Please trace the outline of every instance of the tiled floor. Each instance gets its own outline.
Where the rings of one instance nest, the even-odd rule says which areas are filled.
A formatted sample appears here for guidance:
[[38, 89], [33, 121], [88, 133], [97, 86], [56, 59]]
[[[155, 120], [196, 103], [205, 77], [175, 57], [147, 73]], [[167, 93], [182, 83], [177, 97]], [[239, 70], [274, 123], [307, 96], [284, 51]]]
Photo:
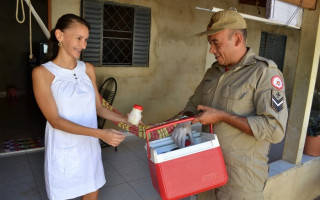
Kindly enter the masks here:
[[[101, 189], [99, 193], [99, 199], [118, 200], [159, 200], [160, 198], [156, 191], [154, 190], [151, 182], [147, 160], [146, 152], [144, 148], [145, 141], [135, 136], [128, 134], [124, 142], [118, 147], [117, 153], [112, 147], [102, 148], [102, 154], [107, 182]], [[44, 154], [43, 149], [16, 153], [2, 153], [4, 148], [0, 146], [0, 200], [47, 200], [44, 182], [43, 168]], [[22, 96], [13, 104], [9, 104], [5, 98], [0, 98], [0, 145], [2, 145], [6, 139], [43, 136], [45, 121], [33, 98], [29, 96]], [[283, 142], [271, 146], [269, 158], [270, 160], [270, 167], [269, 176], [272, 176], [292, 167], [292, 164], [280, 160], [283, 147]], [[310, 157], [303, 155], [303, 162], [310, 160]], [[183, 200], [195, 199], [195, 197], [188, 197]], [[75, 199], [80, 200], [80, 198]]]
[[[45, 126], [45, 119], [38, 108], [32, 95], [23, 95], [18, 97], [16, 101], [10, 103], [6, 98], [0, 98], [0, 194], [0, 200], [47, 200], [45, 188], [43, 169], [44, 155], [43, 149], [39, 149], [14, 153], [4, 153], [4, 142], [9, 139], [17, 139], [29, 137], [43, 137]], [[129, 134], [124, 141], [119, 147], [116, 153], [112, 147], [102, 148], [102, 154], [107, 182], [100, 190], [99, 195], [99, 199], [117, 200], [156, 200], [161, 199], [157, 192], [153, 188], [150, 177], [146, 152], [144, 148], [145, 141], [135, 136]], [[183, 200], [188, 200], [191, 198], [186, 198]], [[80, 198], [75, 199], [80, 200]]]
[[[127, 136], [124, 142], [119, 146], [116, 153], [112, 147], [107, 147], [102, 149], [102, 154], [107, 182], [101, 189], [99, 193], [99, 199], [118, 200], [157, 200], [161, 199], [157, 193], [153, 188], [149, 172], [146, 153], [145, 148], [144, 150], [145, 141], [135, 136]], [[43, 200], [47, 199], [45, 190], [43, 170], [44, 152], [43, 150], [37, 150], [33, 151], [26, 151], [21, 153], [7, 154], [0, 154], [0, 200]], [[189, 197], [184, 199], [185, 200], [191, 199]], [[76, 200], [80, 200], [80, 198], [76, 198]]]

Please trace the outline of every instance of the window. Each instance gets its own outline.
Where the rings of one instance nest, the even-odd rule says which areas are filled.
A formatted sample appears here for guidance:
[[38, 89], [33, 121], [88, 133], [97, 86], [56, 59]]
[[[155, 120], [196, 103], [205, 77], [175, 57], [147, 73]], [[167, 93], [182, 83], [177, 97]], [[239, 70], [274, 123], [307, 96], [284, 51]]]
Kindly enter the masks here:
[[260, 56], [273, 60], [277, 65], [279, 69], [279, 70], [283, 71], [283, 69], [285, 53], [286, 46], [287, 36], [280, 35], [264, 32], [262, 32], [261, 35], [260, 47], [259, 56]]
[[149, 8], [138, 6], [131, 6], [109, 2], [100, 3], [91, 1], [83, 1], [83, 10], [84, 18], [90, 23], [91, 27], [87, 48], [83, 52], [83, 60], [95, 64], [102, 66], [140, 66], [147, 67], [149, 63], [150, 25], [151, 19], [151, 12]]

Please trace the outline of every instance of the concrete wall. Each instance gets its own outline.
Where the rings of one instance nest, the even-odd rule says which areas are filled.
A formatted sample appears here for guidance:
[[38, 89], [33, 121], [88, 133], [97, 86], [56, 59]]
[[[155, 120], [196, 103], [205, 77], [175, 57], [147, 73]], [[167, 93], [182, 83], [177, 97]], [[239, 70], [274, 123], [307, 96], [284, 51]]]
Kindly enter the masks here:
[[[151, 28], [150, 59], [150, 66], [147, 68], [99, 67], [96, 68], [98, 86], [107, 78], [111, 76], [115, 77], [118, 83], [118, 92], [114, 102], [114, 106], [124, 113], [129, 112], [133, 104], [141, 104], [145, 108], [143, 114], [145, 123], [154, 123], [163, 121], [171, 117], [183, 109], [189, 97], [193, 92], [205, 72], [206, 68], [211, 65], [213, 57], [208, 54], [206, 37], [195, 37], [194, 34], [204, 30], [212, 13], [196, 10], [195, 7], [211, 8], [212, 4], [205, 0], [190, 1], [178, 0], [163, 0], [159, 1], [139, 0], [114, 0], [120, 3], [146, 6], [151, 8], [152, 23]], [[287, 48], [284, 66], [285, 79], [287, 87], [287, 93], [288, 99], [290, 99], [295, 71], [297, 53], [299, 45], [299, 31], [287, 28], [278, 28], [276, 34], [283, 34], [287, 35]], [[52, 0], [52, 25], [54, 26], [57, 19], [63, 14], [69, 12], [80, 14], [80, 0]], [[248, 43], [258, 55], [261, 31], [265, 31], [272, 32], [276, 27], [252, 21], [248, 21]], [[261, 8], [261, 15], [258, 15], [257, 7], [240, 4], [235, 0], [231, 1], [215, 1], [215, 7], [223, 8], [236, 7], [240, 12], [264, 17], [265, 10]]]
[[265, 187], [264, 194], [265, 200], [312, 200], [320, 195], [320, 172], [319, 168], [320, 164], [320, 157], [319, 157], [312, 160], [302, 164], [298, 165], [291, 169], [277, 175], [270, 177], [267, 182]]

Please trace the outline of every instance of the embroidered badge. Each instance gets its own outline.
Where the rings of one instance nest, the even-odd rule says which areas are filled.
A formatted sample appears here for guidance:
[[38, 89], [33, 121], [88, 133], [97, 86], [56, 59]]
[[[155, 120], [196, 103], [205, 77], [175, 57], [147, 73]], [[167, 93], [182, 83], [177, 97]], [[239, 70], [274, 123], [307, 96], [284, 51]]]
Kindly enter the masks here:
[[283, 87], [283, 83], [280, 77], [281, 76], [273, 76], [271, 80], [271, 84], [276, 88], [278, 89], [282, 89]]
[[284, 97], [283, 93], [280, 91], [276, 90], [272, 90], [272, 94], [271, 103], [272, 108], [277, 112], [279, 112], [283, 109]]

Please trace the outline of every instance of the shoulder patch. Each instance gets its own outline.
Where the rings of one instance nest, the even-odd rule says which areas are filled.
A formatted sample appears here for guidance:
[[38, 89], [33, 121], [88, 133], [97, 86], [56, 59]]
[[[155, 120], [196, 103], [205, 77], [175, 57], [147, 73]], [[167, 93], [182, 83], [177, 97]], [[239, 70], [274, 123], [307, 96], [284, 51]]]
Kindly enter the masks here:
[[259, 56], [255, 56], [255, 59], [259, 61], [265, 62], [269, 68], [270, 67], [277, 68], [277, 66], [275, 62], [269, 59]]
[[283, 87], [283, 82], [280, 76], [274, 76], [271, 78], [271, 82], [272, 86], [276, 88], [277, 89], [281, 90]]

